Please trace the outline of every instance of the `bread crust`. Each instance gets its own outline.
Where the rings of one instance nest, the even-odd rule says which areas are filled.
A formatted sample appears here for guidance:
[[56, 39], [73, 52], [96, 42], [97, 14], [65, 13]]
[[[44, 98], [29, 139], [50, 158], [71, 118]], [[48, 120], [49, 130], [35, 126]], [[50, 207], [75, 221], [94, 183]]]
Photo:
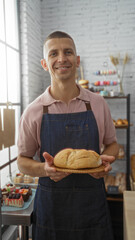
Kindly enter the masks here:
[[77, 149], [67, 148], [68, 149], [64, 149], [57, 153], [54, 158], [54, 165], [57, 167], [61, 168], [74, 169], [95, 168], [101, 166], [102, 162], [102, 161], [99, 154], [94, 151], [90, 150], [81, 149]]

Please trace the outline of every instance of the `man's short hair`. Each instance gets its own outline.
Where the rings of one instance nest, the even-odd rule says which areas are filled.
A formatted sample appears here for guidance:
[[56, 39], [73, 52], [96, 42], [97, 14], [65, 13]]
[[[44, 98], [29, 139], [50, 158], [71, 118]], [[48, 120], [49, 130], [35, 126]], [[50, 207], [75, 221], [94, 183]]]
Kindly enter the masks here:
[[45, 58], [45, 49], [44, 51], [45, 44], [48, 40], [58, 38], [70, 38], [72, 41], [74, 45], [75, 49], [76, 52], [76, 49], [74, 41], [72, 37], [68, 34], [64, 32], [60, 31], [56, 31], [54, 32], [53, 32], [47, 36], [47, 37], [44, 42], [43, 50], [44, 56]]
[[47, 38], [46, 38], [44, 43], [46, 43], [49, 39], [58, 38], [69, 38], [73, 41], [72, 37], [68, 34], [64, 32], [60, 31], [54, 31], [56, 32], [51, 32], [53, 33], [49, 34]]

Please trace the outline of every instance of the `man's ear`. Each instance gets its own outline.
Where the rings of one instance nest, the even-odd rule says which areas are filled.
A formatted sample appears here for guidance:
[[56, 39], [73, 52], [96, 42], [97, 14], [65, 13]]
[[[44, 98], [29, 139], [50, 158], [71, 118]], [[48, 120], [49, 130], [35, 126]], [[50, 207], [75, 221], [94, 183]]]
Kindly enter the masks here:
[[81, 66], [80, 65], [80, 56], [77, 56], [77, 67]]
[[48, 67], [45, 59], [41, 59], [41, 64], [44, 70], [47, 71], [48, 71]]

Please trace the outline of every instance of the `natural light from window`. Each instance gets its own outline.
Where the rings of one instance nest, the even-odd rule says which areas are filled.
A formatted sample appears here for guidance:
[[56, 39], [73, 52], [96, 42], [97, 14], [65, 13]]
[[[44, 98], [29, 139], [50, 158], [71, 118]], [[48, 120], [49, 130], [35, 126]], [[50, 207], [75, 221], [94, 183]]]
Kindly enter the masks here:
[[[20, 52], [19, 45], [18, 22], [18, 13], [17, 0], [0, 0], [0, 77], [0, 110], [2, 121], [2, 128], [3, 126], [3, 109], [8, 107], [9, 108], [15, 109], [15, 145], [11, 147], [0, 150], [0, 166], [2, 166], [11, 160], [17, 157], [17, 146], [18, 126], [21, 112], [20, 107]], [[1, 187], [8, 181], [9, 171], [9, 165], [1, 169]], [[12, 172], [16, 171], [17, 167], [16, 161], [11, 164], [11, 170]]]

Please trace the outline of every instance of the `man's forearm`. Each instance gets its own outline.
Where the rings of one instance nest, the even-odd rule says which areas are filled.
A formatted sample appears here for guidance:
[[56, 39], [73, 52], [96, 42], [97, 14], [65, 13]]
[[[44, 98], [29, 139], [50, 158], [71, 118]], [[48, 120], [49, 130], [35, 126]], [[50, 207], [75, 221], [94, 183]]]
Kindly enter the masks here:
[[114, 156], [115, 158], [116, 159], [118, 155], [119, 149], [119, 147], [117, 143], [115, 141], [114, 143], [107, 145], [102, 153], [103, 154], [109, 155], [110, 156]]
[[42, 163], [32, 159], [33, 158], [30, 158], [22, 156], [19, 155], [17, 159], [17, 162], [19, 170], [23, 173], [29, 175], [33, 177], [42, 177], [46, 176], [46, 173], [44, 168], [45, 164], [46, 163]]

